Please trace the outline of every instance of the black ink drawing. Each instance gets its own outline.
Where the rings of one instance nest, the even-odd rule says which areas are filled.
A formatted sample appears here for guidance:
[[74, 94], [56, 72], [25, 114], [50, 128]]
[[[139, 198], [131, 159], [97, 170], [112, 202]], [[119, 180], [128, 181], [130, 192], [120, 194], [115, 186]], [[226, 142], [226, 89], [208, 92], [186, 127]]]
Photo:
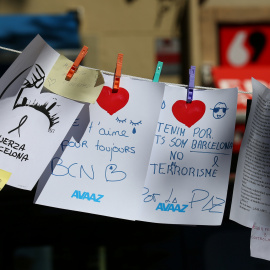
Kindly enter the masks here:
[[[59, 123], [59, 118], [56, 113], [52, 113], [53, 109], [61, 105], [57, 105], [57, 98], [52, 98], [56, 101], [50, 103], [46, 101], [38, 102], [36, 94], [34, 101], [30, 100], [27, 94], [27, 89], [39, 89], [43, 85], [45, 78], [45, 73], [41, 66], [35, 63], [32, 73], [28, 79], [25, 79], [24, 83], [21, 88], [16, 98], [13, 106], [13, 110], [17, 108], [25, 107], [29, 107], [34, 109], [44, 114], [48, 118], [49, 122], [49, 127], [48, 132], [52, 133], [52, 127]], [[9, 88], [19, 77], [23, 75], [23, 73], [30, 69], [33, 66], [30, 66], [17, 75], [7, 86], [0, 95], [0, 100]], [[10, 131], [8, 132], [10, 133], [18, 129], [19, 137], [20, 135], [20, 128], [26, 121], [28, 117], [26, 114], [21, 120], [18, 126]], [[40, 95], [42, 93], [36, 93]]]
[[20, 138], [20, 127], [25, 123], [28, 118], [28, 116], [26, 115], [22, 117], [20, 121], [18, 126], [15, 128], [9, 131], [8, 134], [12, 133], [13, 131], [18, 130], [18, 134]]

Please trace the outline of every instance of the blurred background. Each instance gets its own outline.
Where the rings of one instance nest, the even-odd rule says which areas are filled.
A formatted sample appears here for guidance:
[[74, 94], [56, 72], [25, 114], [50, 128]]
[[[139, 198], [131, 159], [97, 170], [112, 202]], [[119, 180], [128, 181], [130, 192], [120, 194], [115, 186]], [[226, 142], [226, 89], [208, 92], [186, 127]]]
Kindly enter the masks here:
[[[74, 60], [83, 45], [89, 46], [89, 50], [82, 65], [107, 71], [114, 72], [118, 52], [124, 54], [122, 74], [152, 79], [158, 60], [164, 63], [160, 80], [164, 82], [188, 84], [188, 70], [191, 64], [196, 66], [196, 85], [221, 88], [239, 87], [240, 91], [251, 92], [251, 76], [270, 86], [270, 0], [97, 0], [45, 0], [0, 0], [0, 46], [21, 51], [38, 33], [57, 51]], [[33, 204], [35, 190], [28, 192], [7, 186], [0, 192], [1, 221], [0, 256], [0, 270], [41, 270], [80, 269], [85, 270], [136, 269], [190, 269], [194, 270], [235, 269], [269, 269], [270, 262], [249, 257], [250, 230], [229, 220], [230, 205], [238, 154], [245, 128], [247, 100], [252, 98], [251, 94], [239, 94], [235, 137], [227, 202], [222, 226], [217, 227], [166, 225], [127, 221], [46, 207]], [[0, 50], [0, 77], [19, 54]]]

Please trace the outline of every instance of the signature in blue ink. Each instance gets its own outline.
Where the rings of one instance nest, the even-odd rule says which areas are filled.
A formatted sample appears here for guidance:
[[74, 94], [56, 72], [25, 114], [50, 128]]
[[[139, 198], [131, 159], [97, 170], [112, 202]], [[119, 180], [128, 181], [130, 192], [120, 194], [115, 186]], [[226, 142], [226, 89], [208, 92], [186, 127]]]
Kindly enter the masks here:
[[127, 174], [123, 171], [117, 171], [117, 165], [115, 164], [108, 164], [105, 170], [105, 177], [106, 181], [110, 182], [123, 181], [127, 176]]

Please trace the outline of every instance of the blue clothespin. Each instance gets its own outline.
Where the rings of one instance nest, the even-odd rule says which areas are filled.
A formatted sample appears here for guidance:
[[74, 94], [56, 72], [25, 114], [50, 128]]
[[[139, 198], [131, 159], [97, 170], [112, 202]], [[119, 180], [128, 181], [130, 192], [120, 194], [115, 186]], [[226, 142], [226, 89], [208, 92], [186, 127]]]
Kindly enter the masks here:
[[153, 79], [153, 82], [158, 82], [159, 80], [159, 79], [161, 72], [163, 64], [163, 62], [158, 61], [155, 72]]
[[196, 66], [191, 66], [191, 68], [189, 70], [189, 83], [187, 91], [187, 103], [191, 103], [193, 99], [193, 90], [195, 86], [195, 74]]

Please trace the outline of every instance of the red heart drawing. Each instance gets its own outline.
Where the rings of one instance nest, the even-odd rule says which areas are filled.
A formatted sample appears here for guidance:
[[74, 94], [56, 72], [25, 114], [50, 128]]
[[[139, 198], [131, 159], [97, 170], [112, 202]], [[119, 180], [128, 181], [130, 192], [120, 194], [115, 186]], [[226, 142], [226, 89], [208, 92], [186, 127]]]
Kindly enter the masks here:
[[125, 89], [120, 87], [117, 93], [112, 93], [112, 89], [110, 87], [104, 86], [97, 100], [97, 102], [101, 108], [108, 112], [111, 116], [112, 115], [124, 107], [127, 103], [129, 99], [129, 92]]
[[190, 103], [188, 103], [184, 100], [178, 100], [173, 104], [172, 108], [172, 112], [174, 116], [177, 120], [185, 125], [190, 128], [193, 125], [200, 120], [203, 116], [205, 112], [206, 108], [205, 104], [201, 101], [197, 100], [193, 101]]

